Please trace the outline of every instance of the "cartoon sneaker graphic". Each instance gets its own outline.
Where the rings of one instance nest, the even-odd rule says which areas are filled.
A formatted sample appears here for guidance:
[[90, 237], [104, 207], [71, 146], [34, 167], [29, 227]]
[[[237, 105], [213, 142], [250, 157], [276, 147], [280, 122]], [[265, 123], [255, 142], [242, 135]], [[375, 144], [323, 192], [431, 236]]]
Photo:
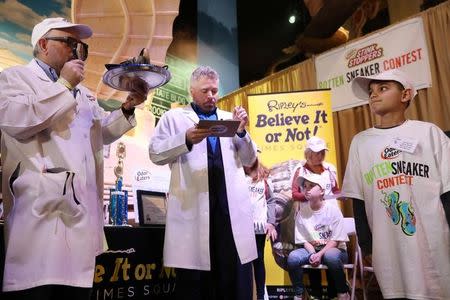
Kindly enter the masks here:
[[395, 225], [397, 225], [400, 221], [400, 214], [397, 205], [399, 201], [399, 193], [394, 191], [393, 193], [387, 194], [383, 191], [384, 196], [384, 200], [380, 200], [385, 206], [386, 212], [387, 214]]
[[413, 208], [412, 209], [411, 203], [402, 201], [397, 204], [397, 206], [399, 211], [402, 219], [401, 226], [402, 230], [406, 235], [411, 236], [416, 232], [416, 220]]

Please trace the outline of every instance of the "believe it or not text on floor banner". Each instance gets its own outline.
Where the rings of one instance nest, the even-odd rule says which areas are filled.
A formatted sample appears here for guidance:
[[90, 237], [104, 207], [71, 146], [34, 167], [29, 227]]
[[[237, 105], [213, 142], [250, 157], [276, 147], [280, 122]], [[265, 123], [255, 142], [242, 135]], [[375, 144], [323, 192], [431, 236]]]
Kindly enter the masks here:
[[326, 141], [328, 149], [326, 156], [326, 161], [336, 165], [336, 155], [331, 104], [331, 91], [328, 89], [304, 91], [253, 95], [248, 95], [249, 133], [261, 151], [259, 157], [263, 164], [271, 169], [270, 177], [273, 183], [277, 209], [277, 222], [279, 222], [278, 239], [272, 248], [268, 241], [265, 248], [266, 283], [270, 299], [281, 299], [278, 297], [291, 296], [293, 293], [288, 274], [285, 270], [285, 258], [294, 245], [294, 214], [292, 210], [292, 178], [301, 160], [303, 160], [306, 141], [313, 136], [318, 136]]

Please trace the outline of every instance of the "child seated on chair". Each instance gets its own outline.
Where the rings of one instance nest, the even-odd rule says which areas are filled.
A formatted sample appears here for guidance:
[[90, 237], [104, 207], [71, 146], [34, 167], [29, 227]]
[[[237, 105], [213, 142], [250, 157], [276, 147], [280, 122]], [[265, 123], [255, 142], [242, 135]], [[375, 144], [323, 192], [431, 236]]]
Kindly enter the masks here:
[[345, 241], [348, 241], [348, 236], [344, 229], [343, 216], [339, 208], [324, 201], [323, 196], [326, 185], [321, 176], [316, 174], [305, 174], [298, 178], [298, 185], [302, 188], [309, 205], [303, 207], [297, 214], [295, 224], [295, 243], [302, 247], [292, 251], [289, 255], [287, 261], [289, 275], [294, 288], [295, 294], [294, 300], [304, 299], [302, 297], [304, 291], [303, 278], [303, 265], [310, 265], [315, 268], [321, 264], [328, 266], [327, 278], [329, 286], [334, 286], [338, 295], [338, 300], [345, 300], [350, 298], [343, 265], [347, 262], [348, 258]]

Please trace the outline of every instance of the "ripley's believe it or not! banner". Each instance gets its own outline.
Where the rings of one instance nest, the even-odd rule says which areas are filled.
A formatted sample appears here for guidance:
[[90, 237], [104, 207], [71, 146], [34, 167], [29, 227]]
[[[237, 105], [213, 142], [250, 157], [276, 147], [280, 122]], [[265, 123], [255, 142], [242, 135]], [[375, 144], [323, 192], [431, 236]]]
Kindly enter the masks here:
[[332, 94], [333, 112], [361, 105], [367, 104], [367, 99], [358, 99], [351, 93], [351, 81], [358, 76], [371, 76], [392, 69], [400, 68], [408, 74], [415, 84], [416, 89], [427, 88], [431, 86], [431, 77], [428, 54], [423, 26], [422, 17], [413, 18], [379, 31], [366, 37], [315, 57], [317, 84], [318, 88], [332, 88]]
[[327, 90], [321, 90], [268, 94], [248, 95], [249, 129], [251, 136], [261, 151], [259, 157], [263, 164], [271, 169], [270, 177], [273, 183], [276, 205], [277, 219], [279, 223], [278, 240], [272, 245], [268, 242], [265, 248], [266, 282], [268, 292], [270, 299], [281, 299], [280, 297], [293, 295], [291, 285], [288, 274], [285, 270], [285, 259], [294, 245], [294, 215], [291, 186], [294, 173], [300, 161], [304, 159], [304, 152], [307, 140], [314, 135], [324, 139], [327, 143], [328, 150], [325, 160], [330, 163], [336, 165], [336, 158], [331, 103], [331, 91]]

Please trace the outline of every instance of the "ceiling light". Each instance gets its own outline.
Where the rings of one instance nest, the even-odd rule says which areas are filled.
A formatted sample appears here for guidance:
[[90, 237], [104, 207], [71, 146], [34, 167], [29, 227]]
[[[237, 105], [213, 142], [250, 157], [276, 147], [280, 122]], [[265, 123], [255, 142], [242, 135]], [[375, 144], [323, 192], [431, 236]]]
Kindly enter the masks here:
[[295, 15], [291, 15], [289, 18], [289, 22], [290, 24], [294, 24], [296, 21], [296, 16]]

